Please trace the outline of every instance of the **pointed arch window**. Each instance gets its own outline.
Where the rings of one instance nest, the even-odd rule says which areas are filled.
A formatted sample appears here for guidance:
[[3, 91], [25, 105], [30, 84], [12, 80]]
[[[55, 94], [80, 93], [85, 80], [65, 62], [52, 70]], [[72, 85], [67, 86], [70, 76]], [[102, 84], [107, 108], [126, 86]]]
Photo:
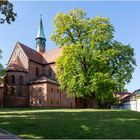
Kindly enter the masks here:
[[4, 83], [7, 85], [9, 82], [9, 75], [6, 75], [4, 78]]
[[4, 94], [7, 95], [8, 95], [8, 89], [9, 79], [9, 75], [7, 73], [6, 76], [4, 78], [4, 88], [5, 86], [4, 90]]
[[18, 82], [19, 86], [22, 86], [23, 84], [23, 76], [21, 74], [18, 78]]
[[53, 104], [53, 100], [51, 100], [51, 106]]
[[12, 87], [11, 91], [11, 95], [14, 96], [14, 87]]
[[23, 92], [23, 76], [21, 74], [18, 78], [18, 86], [19, 84], [18, 89], [18, 95], [21, 96], [22, 96]]
[[15, 83], [15, 76], [13, 75], [11, 75], [11, 84], [14, 85]]

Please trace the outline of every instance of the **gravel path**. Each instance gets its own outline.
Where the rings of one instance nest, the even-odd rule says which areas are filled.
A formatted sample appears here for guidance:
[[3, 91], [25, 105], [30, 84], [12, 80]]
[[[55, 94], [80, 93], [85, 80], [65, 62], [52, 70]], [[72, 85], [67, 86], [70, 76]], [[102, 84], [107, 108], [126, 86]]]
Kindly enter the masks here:
[[5, 130], [1, 129], [0, 130], [0, 139], [21, 139], [15, 135], [12, 134]]

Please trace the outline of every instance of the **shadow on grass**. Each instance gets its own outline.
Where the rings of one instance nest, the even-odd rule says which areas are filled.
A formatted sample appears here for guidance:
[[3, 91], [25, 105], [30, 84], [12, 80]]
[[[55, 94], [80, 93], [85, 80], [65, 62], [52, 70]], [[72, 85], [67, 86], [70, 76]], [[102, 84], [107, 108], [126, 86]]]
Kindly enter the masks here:
[[129, 139], [136, 138], [140, 138], [140, 132], [139, 134], [140, 126], [140, 113], [136, 112], [126, 111], [113, 111], [99, 110], [101, 111], [95, 110], [67, 110], [69, 111], [63, 110], [33, 109], [16, 109], [16, 111], [12, 111], [15, 109], [9, 110], [11, 109], [7, 109], [4, 111], [0, 112], [0, 128], [6, 129], [7, 130], [21, 137], [22, 138], [26, 138], [30, 139], [35, 138], [39, 139], [42, 138], [54, 138], [69, 139], [84, 138], [82, 139], [89, 138], [102, 138], [106, 139], [113, 138], [120, 138], [118, 139], [125, 138]]

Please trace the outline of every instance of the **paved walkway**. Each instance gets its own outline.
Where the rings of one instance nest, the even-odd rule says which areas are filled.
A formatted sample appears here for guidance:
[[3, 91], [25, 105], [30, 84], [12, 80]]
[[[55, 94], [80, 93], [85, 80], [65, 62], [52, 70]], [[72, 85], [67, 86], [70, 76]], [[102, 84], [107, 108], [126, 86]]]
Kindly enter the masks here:
[[0, 139], [21, 139], [15, 135], [12, 134], [5, 130], [1, 129], [0, 130]]

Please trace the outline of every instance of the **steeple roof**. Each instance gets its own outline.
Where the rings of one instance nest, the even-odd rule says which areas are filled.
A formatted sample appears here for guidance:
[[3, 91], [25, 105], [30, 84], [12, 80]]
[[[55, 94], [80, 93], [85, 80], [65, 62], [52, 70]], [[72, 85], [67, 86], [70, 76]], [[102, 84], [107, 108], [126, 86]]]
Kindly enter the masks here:
[[37, 34], [36, 39], [38, 38], [42, 38], [46, 40], [45, 37], [43, 26], [42, 21], [42, 17], [40, 17], [40, 21]]

